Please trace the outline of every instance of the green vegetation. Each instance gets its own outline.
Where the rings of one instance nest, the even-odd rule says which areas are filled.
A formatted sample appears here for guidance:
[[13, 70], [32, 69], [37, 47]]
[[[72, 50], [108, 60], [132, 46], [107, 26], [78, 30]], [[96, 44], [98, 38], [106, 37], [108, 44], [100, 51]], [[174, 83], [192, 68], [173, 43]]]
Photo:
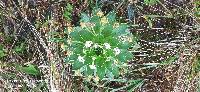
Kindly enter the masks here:
[[6, 1], [4, 0], [0, 2], [0, 87], [0, 91], [5, 92], [10, 92], [14, 91], [21, 92], [93, 92], [144, 92], [148, 91], [155, 92], [159, 91], [164, 92], [172, 91], [176, 92], [180, 89], [189, 92], [198, 92], [200, 89], [200, 54], [199, 50], [200, 42], [199, 38], [200, 4], [199, 0], [122, 0], [46, 0], [16, 0]]
[[92, 16], [92, 17], [87, 16], [87, 14], [82, 14], [81, 25], [82, 26], [73, 28], [73, 31], [69, 34], [71, 38], [69, 41], [70, 42], [69, 47], [70, 54], [68, 58], [67, 57], [66, 62], [71, 62], [72, 64], [72, 69], [83, 71], [85, 76], [91, 75], [90, 76], [94, 75], [100, 77], [100, 79], [104, 78], [105, 75], [111, 77], [118, 76], [119, 74], [119, 67], [129, 60], [132, 59], [133, 55], [128, 51], [129, 46], [130, 47], [132, 39], [132, 35], [128, 30], [128, 25], [126, 24], [121, 23], [117, 23], [114, 12], [110, 12], [110, 13], [104, 16], [103, 12], [99, 10], [94, 10]]

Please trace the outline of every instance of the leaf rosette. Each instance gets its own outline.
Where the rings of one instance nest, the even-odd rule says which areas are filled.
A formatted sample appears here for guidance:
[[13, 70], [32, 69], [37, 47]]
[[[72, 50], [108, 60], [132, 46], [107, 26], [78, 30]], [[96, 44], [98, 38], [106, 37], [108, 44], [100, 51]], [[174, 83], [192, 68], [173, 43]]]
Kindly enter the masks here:
[[97, 76], [101, 79], [105, 77], [105, 76], [110, 77], [119, 76], [119, 70], [121, 65], [122, 65], [133, 58], [133, 55], [127, 50], [129, 49], [132, 41], [132, 35], [129, 31], [128, 29], [128, 25], [123, 23], [118, 23], [115, 18], [116, 17], [115, 12], [112, 12], [108, 13], [105, 17], [103, 14], [100, 10], [95, 10], [97, 11], [93, 11], [92, 16], [88, 16], [87, 14], [83, 13], [81, 16], [80, 26], [74, 27], [72, 32], [70, 33], [69, 34], [70, 38], [69, 49], [70, 53], [66, 60], [72, 64], [72, 69], [75, 70], [79, 70], [81, 71], [83, 75], [89, 76]]

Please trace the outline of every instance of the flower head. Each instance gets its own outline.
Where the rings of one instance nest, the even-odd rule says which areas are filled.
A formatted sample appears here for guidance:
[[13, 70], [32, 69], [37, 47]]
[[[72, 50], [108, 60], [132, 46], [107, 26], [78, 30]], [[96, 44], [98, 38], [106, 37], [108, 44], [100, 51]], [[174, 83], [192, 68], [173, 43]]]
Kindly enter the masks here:
[[94, 43], [91, 41], [86, 41], [85, 44], [86, 49], [87, 48], [92, 47], [90, 46]]
[[110, 61], [114, 58], [110, 56], [108, 57], [107, 57], [106, 61]]
[[75, 75], [78, 76], [82, 76], [81, 71], [79, 70], [75, 70]]
[[85, 60], [84, 57], [80, 56], [78, 56], [78, 61], [84, 63]]
[[83, 28], [86, 27], [86, 23], [82, 22], [80, 22], [80, 26]]
[[65, 50], [65, 46], [63, 42], [61, 45], [61, 47], [64, 51]]
[[105, 17], [101, 18], [101, 23], [103, 24], [107, 24], [108, 22], [107, 18], [104, 16]]
[[120, 63], [116, 60], [114, 60], [114, 64], [117, 64]]
[[97, 75], [94, 79], [95, 82], [98, 83], [100, 79]]
[[98, 48], [98, 44], [94, 44], [94, 48]]
[[117, 46], [115, 49], [114, 47], [115, 55], [118, 55], [120, 52], [120, 50]]
[[67, 27], [68, 32], [70, 33], [74, 30], [73, 29], [72, 27]]
[[96, 67], [93, 63], [93, 65], [89, 65], [90, 68], [92, 69], [96, 69]]
[[92, 57], [92, 60], [95, 61], [96, 59], [96, 57]]
[[119, 23], [114, 23], [113, 28], [118, 28], [119, 27]]
[[81, 28], [90, 27], [94, 27], [96, 25], [94, 23], [88, 22], [80, 22], [80, 24]]
[[87, 82], [88, 81], [92, 81], [90, 80], [94, 77], [90, 75], [86, 77]]
[[106, 49], [110, 49], [111, 47], [109, 43], [104, 43], [104, 45]]
[[102, 16], [104, 15], [102, 11], [98, 11], [100, 12], [97, 12], [97, 16], [101, 17]]

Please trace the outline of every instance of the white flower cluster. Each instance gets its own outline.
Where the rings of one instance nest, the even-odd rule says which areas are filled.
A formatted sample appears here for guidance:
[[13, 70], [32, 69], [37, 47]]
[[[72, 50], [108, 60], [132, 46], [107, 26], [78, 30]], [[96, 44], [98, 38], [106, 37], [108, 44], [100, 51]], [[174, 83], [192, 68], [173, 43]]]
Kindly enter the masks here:
[[[86, 41], [85, 43], [85, 47], [88, 48], [89, 48], [93, 45], [91, 44], [95, 44], [93, 46], [94, 48], [98, 48], [99, 45], [95, 43], [94, 43], [91, 41]], [[117, 47], [115, 48], [114, 49], [115, 55], [118, 55], [120, 53], [120, 49]], [[105, 43], [103, 44], [105, 48], [106, 49], [111, 49], [111, 47], [109, 43]]]
[[98, 48], [98, 44], [95, 43], [94, 46], [94, 48]]
[[92, 46], [93, 42], [91, 41], [86, 41], [85, 43], [85, 47], [88, 48]]
[[115, 55], [118, 55], [120, 52], [120, 50], [117, 46], [115, 49], [114, 47]]
[[107, 49], [111, 49], [111, 47], [109, 43], [104, 43], [105, 48]]
[[114, 59], [112, 56], [108, 56], [110, 57], [107, 57], [106, 61], [110, 61]]
[[78, 61], [84, 63], [85, 60], [84, 57], [80, 56], [78, 56]]
[[96, 69], [96, 66], [93, 64], [88, 66], [92, 69]]

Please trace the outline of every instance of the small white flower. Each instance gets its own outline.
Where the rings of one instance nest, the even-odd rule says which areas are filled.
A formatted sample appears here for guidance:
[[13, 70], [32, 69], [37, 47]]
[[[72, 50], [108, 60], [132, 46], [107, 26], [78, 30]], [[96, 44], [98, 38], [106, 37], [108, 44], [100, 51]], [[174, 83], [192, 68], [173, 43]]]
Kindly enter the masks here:
[[84, 57], [80, 56], [78, 56], [78, 61], [82, 62], [83, 64], [85, 60], [84, 61]]
[[91, 47], [91, 45], [94, 43], [91, 41], [86, 41], [85, 46], [86, 48]]
[[86, 77], [86, 80], [91, 81], [91, 79], [94, 77], [90, 75]]
[[109, 43], [104, 43], [104, 45], [106, 49], [110, 49], [111, 47]]
[[114, 23], [113, 28], [118, 28], [119, 27], [119, 23]]
[[108, 23], [108, 20], [105, 16], [101, 18], [101, 23], [104, 25]]
[[120, 52], [120, 50], [117, 46], [115, 49], [114, 47], [115, 55], [118, 55]]
[[107, 57], [106, 61], [109, 61], [113, 59], [114, 58], [110, 56], [108, 57]]
[[116, 60], [114, 60], [114, 64], [118, 64], [118, 61]]
[[82, 76], [81, 71], [79, 70], [75, 70], [75, 75], [78, 76]]
[[86, 27], [86, 23], [80, 22], [80, 26], [83, 28]]
[[104, 15], [102, 11], [98, 11], [100, 12], [97, 12], [97, 16], [101, 17], [102, 16]]
[[94, 48], [98, 48], [98, 44], [94, 44]]
[[93, 62], [96, 58], [97, 57], [92, 57]]
[[95, 82], [98, 83], [100, 79], [97, 75], [94, 79]]
[[90, 65], [88, 66], [92, 69], [96, 69], [96, 66], [94, 65]]

